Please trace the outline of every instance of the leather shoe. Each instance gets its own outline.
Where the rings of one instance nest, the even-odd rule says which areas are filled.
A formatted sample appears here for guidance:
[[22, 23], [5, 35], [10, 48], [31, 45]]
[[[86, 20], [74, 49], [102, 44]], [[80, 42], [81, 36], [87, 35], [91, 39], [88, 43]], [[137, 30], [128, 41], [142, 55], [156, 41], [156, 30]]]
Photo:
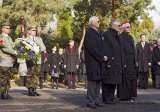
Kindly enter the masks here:
[[94, 104], [99, 107], [104, 107], [105, 105], [106, 104], [96, 103]]
[[43, 85], [42, 86], [41, 84], [40, 89], [43, 89]]
[[66, 88], [69, 89], [73, 89], [70, 87]]
[[98, 108], [97, 107], [96, 105], [92, 104], [87, 104], [87, 107], [94, 109]]

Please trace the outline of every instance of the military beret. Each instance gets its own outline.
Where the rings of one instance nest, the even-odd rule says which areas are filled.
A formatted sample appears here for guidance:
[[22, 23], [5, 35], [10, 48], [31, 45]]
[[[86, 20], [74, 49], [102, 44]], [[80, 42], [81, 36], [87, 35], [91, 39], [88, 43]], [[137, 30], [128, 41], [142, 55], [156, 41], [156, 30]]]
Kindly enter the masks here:
[[36, 30], [36, 26], [34, 25], [33, 25], [29, 27], [28, 26], [28, 30]]
[[1, 27], [6, 28], [10, 28], [9, 24], [11, 23], [7, 22], [4, 22], [6, 23], [2, 23], [1, 26]]

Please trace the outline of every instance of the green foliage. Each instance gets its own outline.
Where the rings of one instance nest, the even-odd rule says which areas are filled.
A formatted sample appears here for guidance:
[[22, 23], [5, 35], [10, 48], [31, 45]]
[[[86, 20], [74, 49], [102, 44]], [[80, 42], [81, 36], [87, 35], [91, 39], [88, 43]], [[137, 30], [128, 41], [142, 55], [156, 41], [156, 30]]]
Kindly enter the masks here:
[[68, 46], [68, 41], [69, 39], [73, 39], [73, 30], [72, 32], [73, 24], [73, 18], [72, 13], [70, 9], [67, 9], [67, 10], [62, 13], [61, 12], [58, 16], [57, 14], [58, 23], [57, 21], [57, 28], [58, 36], [57, 40], [58, 39], [60, 44], [59, 46], [63, 48], [66, 46]]
[[[25, 27], [30, 25], [34, 24], [38, 26], [45, 26], [49, 21], [53, 21], [53, 14], [57, 14], [58, 23], [57, 24], [57, 30], [48, 34], [42, 34], [42, 37], [47, 48], [47, 49], [51, 50], [51, 45], [55, 45], [59, 48], [60, 47], [65, 48], [68, 44], [69, 39], [75, 39], [75, 45], [78, 46], [81, 39], [83, 35], [84, 28], [88, 29], [89, 25], [88, 21], [90, 17], [94, 16], [98, 16], [100, 19], [100, 26], [99, 31], [101, 34], [106, 31], [112, 18], [112, 1], [110, 0], [54, 0], [3, 0], [3, 6], [0, 10], [0, 23], [7, 21], [11, 21], [11, 30], [10, 35], [15, 39], [21, 36], [21, 21], [20, 17], [24, 16], [24, 21]], [[115, 18], [122, 22], [127, 21], [132, 25], [131, 35], [134, 37], [135, 43], [139, 42], [139, 34], [145, 33], [148, 37], [148, 42], [153, 41], [154, 37], [150, 35], [152, 34], [154, 27], [153, 21], [149, 17], [147, 12], [146, 14], [146, 10], [152, 10], [155, 8], [151, 4], [153, 0], [115, 0]], [[74, 16], [72, 15], [72, 11], [74, 11]]]

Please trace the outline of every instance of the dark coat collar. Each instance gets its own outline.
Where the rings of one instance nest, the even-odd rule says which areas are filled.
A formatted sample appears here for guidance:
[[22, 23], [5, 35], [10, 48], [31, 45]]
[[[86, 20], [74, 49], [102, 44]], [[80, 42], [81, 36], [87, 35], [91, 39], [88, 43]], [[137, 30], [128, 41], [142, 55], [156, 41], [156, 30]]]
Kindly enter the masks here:
[[[129, 33], [127, 36], [127, 34], [123, 32], [120, 34], [122, 34], [124, 39], [129, 42], [129, 43], [134, 44], [134, 42], [133, 38]], [[129, 39], [128, 37], [129, 35]]]
[[101, 34], [96, 31], [93, 27], [90, 27], [89, 30], [90, 30], [97, 34], [101, 36]]
[[111, 28], [108, 29], [108, 30], [111, 34], [111, 35], [115, 36], [118, 35], [118, 32]]

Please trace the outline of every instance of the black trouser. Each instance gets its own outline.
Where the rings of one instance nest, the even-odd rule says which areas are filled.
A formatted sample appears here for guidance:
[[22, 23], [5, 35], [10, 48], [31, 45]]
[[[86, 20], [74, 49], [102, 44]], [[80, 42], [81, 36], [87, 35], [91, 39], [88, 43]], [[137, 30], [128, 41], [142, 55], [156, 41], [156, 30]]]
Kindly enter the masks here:
[[46, 81], [47, 81], [48, 77], [47, 72], [42, 72], [41, 70], [41, 74], [39, 80], [39, 85], [42, 86], [43, 86], [43, 82]]
[[143, 90], [143, 88], [146, 89], [148, 85], [148, 82], [149, 72], [140, 72], [138, 73], [139, 81], [139, 85]]
[[114, 97], [116, 86], [116, 84], [102, 84], [102, 98], [103, 102], [111, 101], [115, 100]]
[[51, 77], [52, 84], [52, 88], [54, 88], [54, 80], [56, 80], [56, 88], [58, 88], [58, 77]]
[[71, 73], [69, 71], [67, 74], [68, 87], [75, 87], [75, 81], [76, 83], [75, 75], [72, 71], [72, 85], [71, 82]]
[[154, 87], [156, 87], [156, 76], [153, 66], [151, 69], [152, 81], [153, 88]]

